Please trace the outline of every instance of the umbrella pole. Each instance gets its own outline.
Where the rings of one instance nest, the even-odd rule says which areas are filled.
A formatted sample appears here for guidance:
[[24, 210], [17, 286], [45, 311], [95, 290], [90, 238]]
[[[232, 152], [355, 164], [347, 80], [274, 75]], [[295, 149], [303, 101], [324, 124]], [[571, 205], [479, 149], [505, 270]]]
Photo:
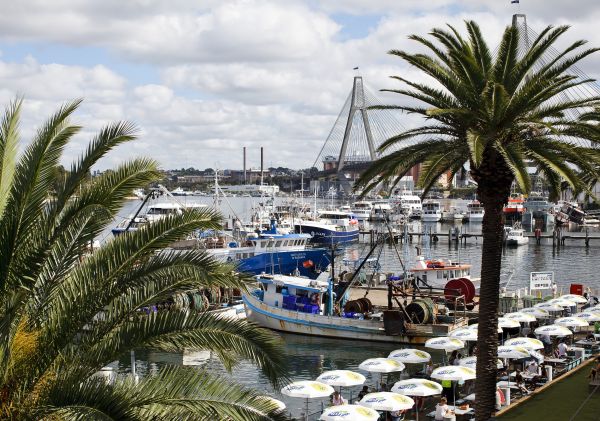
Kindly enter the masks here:
[[308, 421], [309, 402], [309, 400], [310, 399], [306, 398], [306, 404], [305, 417], [305, 421]]

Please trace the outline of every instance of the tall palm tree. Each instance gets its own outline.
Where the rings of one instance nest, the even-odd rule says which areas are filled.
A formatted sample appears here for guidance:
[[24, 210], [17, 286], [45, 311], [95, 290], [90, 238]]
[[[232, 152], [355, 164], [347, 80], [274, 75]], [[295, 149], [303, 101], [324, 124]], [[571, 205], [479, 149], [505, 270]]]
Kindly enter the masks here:
[[423, 72], [435, 83], [413, 82], [397, 76], [392, 76], [409, 87], [389, 91], [415, 99], [415, 105], [381, 107], [416, 113], [426, 118], [424, 125], [404, 132], [384, 142], [379, 151], [386, 155], [374, 162], [359, 180], [358, 187], [365, 186], [365, 193], [387, 179], [393, 186], [414, 165], [423, 164], [418, 184], [426, 191], [444, 174], [454, 175], [469, 168], [471, 176], [477, 183], [477, 193], [484, 206], [482, 260], [478, 340], [476, 420], [487, 420], [494, 411], [496, 374], [497, 337], [496, 331], [503, 232], [502, 209], [508, 198], [514, 181], [523, 192], [530, 191], [531, 181], [526, 166], [533, 165], [544, 176], [554, 197], [559, 195], [562, 180], [575, 190], [588, 191], [585, 181], [578, 174], [598, 175], [599, 151], [591, 147], [598, 139], [599, 131], [591, 121], [567, 118], [570, 113], [598, 105], [599, 97], [571, 101], [565, 94], [569, 89], [590, 82], [567, 73], [570, 67], [598, 49], [581, 50], [583, 40], [573, 43], [554, 58], [544, 62], [542, 58], [568, 27], [546, 28], [520, 56], [519, 30], [513, 26], [506, 28], [495, 57], [490, 51], [477, 24], [473, 21], [465, 23], [468, 34], [465, 38], [455, 28], [431, 30], [432, 39], [415, 35], [409, 37], [429, 50], [429, 54], [391, 50], [390, 54], [400, 57]]
[[186, 347], [211, 350], [218, 355], [226, 368], [231, 369], [242, 359], [253, 361], [275, 385], [283, 369], [281, 343], [273, 334], [248, 322], [228, 319], [209, 314], [166, 310], [148, 314], [138, 310], [181, 292], [201, 288], [245, 288], [246, 280], [233, 275], [233, 267], [219, 263], [201, 249], [181, 252], [164, 251], [170, 244], [195, 230], [220, 228], [220, 216], [212, 210], [183, 212], [108, 241], [91, 255], [87, 246], [107, 228], [131, 191], [158, 179], [160, 175], [155, 161], [142, 158], [128, 161], [90, 181], [88, 175], [93, 165], [114, 147], [134, 139], [135, 126], [125, 122], [112, 124], [100, 130], [80, 157], [57, 182], [56, 174], [65, 146], [81, 128], [67, 121], [81, 101], [65, 104], [40, 127], [29, 145], [18, 157], [20, 100], [16, 100], [8, 107], [0, 123], [0, 419], [223, 419], [268, 420], [283, 417], [274, 413], [275, 404], [257, 393], [203, 371], [174, 367], [162, 369], [157, 375], [144, 378], [137, 384], [128, 378], [109, 385], [93, 376], [96, 372], [128, 350], [143, 347], [167, 351], [179, 351]]

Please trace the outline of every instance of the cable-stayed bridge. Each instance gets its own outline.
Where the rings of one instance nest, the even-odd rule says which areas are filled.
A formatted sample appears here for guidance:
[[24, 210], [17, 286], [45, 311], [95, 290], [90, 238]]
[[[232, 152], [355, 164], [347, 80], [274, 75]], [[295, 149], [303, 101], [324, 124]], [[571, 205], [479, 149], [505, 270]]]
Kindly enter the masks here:
[[[355, 76], [351, 90], [313, 165], [319, 169], [318, 178], [327, 188], [333, 187], [338, 190], [342, 190], [347, 194], [351, 193], [353, 182], [373, 161], [380, 157], [378, 149], [383, 142], [405, 130], [397, 110], [370, 108], [382, 104], [375, 94], [366, 87], [361, 76]], [[514, 14], [511, 25], [520, 28], [519, 53], [521, 58], [539, 36], [527, 23], [526, 16], [522, 14]], [[562, 101], [577, 101], [585, 98], [600, 97], [600, 84], [593, 82], [575, 86], [559, 95]], [[536, 64], [533, 71], [539, 70], [544, 66], [551, 64], [556, 60], [561, 61], [561, 52], [553, 48], [549, 48], [544, 55]], [[578, 66], [571, 66], [567, 72], [584, 80], [590, 79]], [[569, 112], [569, 117], [576, 119], [580, 112], [589, 110], [577, 110]], [[577, 145], [584, 146], [582, 140], [574, 138], [565, 139]], [[415, 143], [404, 142], [404, 147]], [[418, 171], [413, 174], [418, 177]], [[396, 149], [392, 148], [385, 153]]]

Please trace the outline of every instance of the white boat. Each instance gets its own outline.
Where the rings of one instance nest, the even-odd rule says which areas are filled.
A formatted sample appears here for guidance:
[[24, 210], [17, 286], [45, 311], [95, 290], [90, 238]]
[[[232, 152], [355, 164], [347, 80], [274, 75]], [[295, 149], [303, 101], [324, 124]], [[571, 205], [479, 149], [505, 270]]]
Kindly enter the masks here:
[[352, 212], [359, 221], [366, 221], [370, 219], [372, 214], [373, 206], [372, 202], [368, 201], [358, 201], [353, 204], [352, 208]]
[[399, 205], [401, 211], [406, 215], [412, 218], [420, 218], [422, 214], [422, 203], [420, 197], [408, 191], [402, 191], [400, 196], [395, 198], [395, 202]]
[[449, 211], [444, 211], [442, 214], [442, 220], [448, 222], [457, 222], [461, 221], [465, 218], [465, 214], [463, 211], [456, 207], [450, 207]]
[[388, 201], [373, 201], [373, 208], [371, 218], [374, 221], [384, 221], [389, 220], [392, 213], [392, 207]]
[[194, 195], [194, 193], [190, 191], [183, 190], [183, 188], [179, 187], [178, 187], [171, 191], [171, 194], [174, 196], [190, 196]]
[[484, 213], [485, 213], [484, 209], [482, 205], [478, 200], [475, 200], [468, 204], [467, 205], [467, 212], [466, 216], [470, 223], [471, 222], [479, 223], [483, 221]]
[[178, 203], [162, 202], [149, 205], [146, 212], [133, 215], [119, 223], [112, 231], [113, 235], [118, 235], [126, 231], [135, 231], [145, 224], [155, 222], [169, 215], [181, 214], [184, 209], [203, 209], [209, 206], [205, 204], [189, 204], [185, 205]]
[[512, 228], [508, 230], [506, 238], [506, 244], [510, 246], [517, 246], [526, 244], [529, 242], [529, 238], [525, 236], [525, 232], [523, 229], [516, 227], [517, 228]]
[[415, 265], [409, 270], [414, 276], [418, 283], [434, 288], [445, 288], [449, 282], [458, 279], [465, 279], [471, 282], [477, 291], [479, 287], [480, 279], [472, 279], [470, 272], [472, 265], [452, 261], [443, 259], [434, 260], [430, 259], [426, 259], [422, 256], [417, 256]]
[[421, 217], [423, 222], [437, 222], [441, 221], [442, 217], [442, 212], [440, 203], [436, 201], [428, 201], [422, 204], [422, 215]]
[[[429, 337], [447, 336], [449, 332], [466, 324], [466, 318], [457, 318], [451, 322], [440, 321], [426, 324], [415, 324], [405, 321], [390, 320], [390, 323], [384, 324], [382, 313], [371, 311], [357, 318], [358, 314], [343, 314], [344, 318], [333, 314], [333, 295], [328, 272], [323, 272], [323, 276], [315, 280], [298, 277], [275, 275], [260, 275], [256, 277], [260, 287], [250, 294], [243, 295], [247, 319], [261, 326], [275, 330], [311, 336], [319, 336], [353, 340], [420, 344], [424, 344]], [[432, 308], [425, 311], [435, 314], [436, 310]]]
[[341, 244], [358, 241], [359, 231], [358, 221], [352, 213], [337, 211], [322, 211], [318, 213], [317, 220], [302, 220], [295, 222], [295, 233], [309, 233], [312, 237], [311, 242], [314, 244], [323, 244], [328, 245], [337, 244]]

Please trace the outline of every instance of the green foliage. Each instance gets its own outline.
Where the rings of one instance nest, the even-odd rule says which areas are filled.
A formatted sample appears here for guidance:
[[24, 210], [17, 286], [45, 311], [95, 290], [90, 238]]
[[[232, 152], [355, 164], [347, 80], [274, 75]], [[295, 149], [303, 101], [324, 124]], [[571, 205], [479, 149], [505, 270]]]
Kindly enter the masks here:
[[449, 172], [453, 174], [467, 166], [480, 187], [491, 179], [497, 178], [509, 183], [514, 180], [522, 192], [530, 192], [531, 180], [525, 168], [527, 162], [536, 167], [549, 183], [552, 196], [558, 197], [564, 180], [572, 190], [587, 192], [600, 175], [600, 155], [595, 147], [600, 139], [598, 126], [600, 97], [572, 100], [564, 93], [570, 89], [589, 82], [568, 73], [571, 66], [594, 52], [596, 48], [582, 49], [584, 41], [574, 42], [554, 59], [545, 62], [540, 59], [566, 31], [568, 27], [546, 28], [525, 52], [519, 57], [519, 28], [509, 26], [505, 31], [495, 57], [492, 56], [477, 24], [471, 21], [466, 23], [468, 37], [464, 38], [453, 28], [432, 30], [430, 34], [435, 41], [416, 35], [409, 37], [428, 49], [431, 55], [394, 50], [390, 54], [401, 58], [435, 80], [436, 86], [412, 82], [400, 77], [392, 77], [406, 85], [408, 89], [387, 90], [418, 100], [422, 105], [398, 106], [382, 106], [378, 108], [398, 109], [422, 115], [426, 120], [425, 125], [401, 133], [385, 142], [380, 149], [383, 154], [392, 147], [401, 148], [409, 141], [418, 143], [384, 156], [375, 162], [358, 181], [357, 187], [366, 193], [385, 180], [395, 184], [417, 163], [423, 164], [419, 185], [426, 192], [435, 184], [440, 175]]
[[275, 385], [283, 370], [280, 340], [275, 335], [248, 322], [227, 319], [210, 314], [166, 310], [148, 315], [139, 309], [185, 291], [203, 288], [245, 288], [247, 279], [234, 274], [234, 267], [219, 263], [203, 250], [169, 251], [169, 245], [196, 230], [220, 228], [221, 216], [210, 210], [186, 211], [108, 241], [100, 250], [90, 253], [89, 244], [109, 227], [133, 189], [143, 187], [161, 177], [156, 162], [145, 158], [132, 159], [90, 181], [91, 167], [116, 146], [134, 139], [136, 128], [127, 121], [108, 125], [95, 136], [81, 156], [67, 171], [59, 164], [65, 147], [80, 127], [68, 123], [80, 100], [64, 105], [40, 129], [21, 155], [17, 157], [18, 119], [21, 102], [16, 101], [8, 107], [0, 126], [0, 354], [0, 418], [15, 419], [228, 419], [257, 420], [282, 419], [275, 413], [276, 405], [255, 392], [199, 371], [182, 368], [167, 368], [135, 385], [129, 380], [120, 379], [111, 386], [93, 376], [100, 369], [135, 346], [179, 352], [184, 348], [209, 349], [219, 356], [228, 370], [242, 360], [249, 360], [257, 364]]

